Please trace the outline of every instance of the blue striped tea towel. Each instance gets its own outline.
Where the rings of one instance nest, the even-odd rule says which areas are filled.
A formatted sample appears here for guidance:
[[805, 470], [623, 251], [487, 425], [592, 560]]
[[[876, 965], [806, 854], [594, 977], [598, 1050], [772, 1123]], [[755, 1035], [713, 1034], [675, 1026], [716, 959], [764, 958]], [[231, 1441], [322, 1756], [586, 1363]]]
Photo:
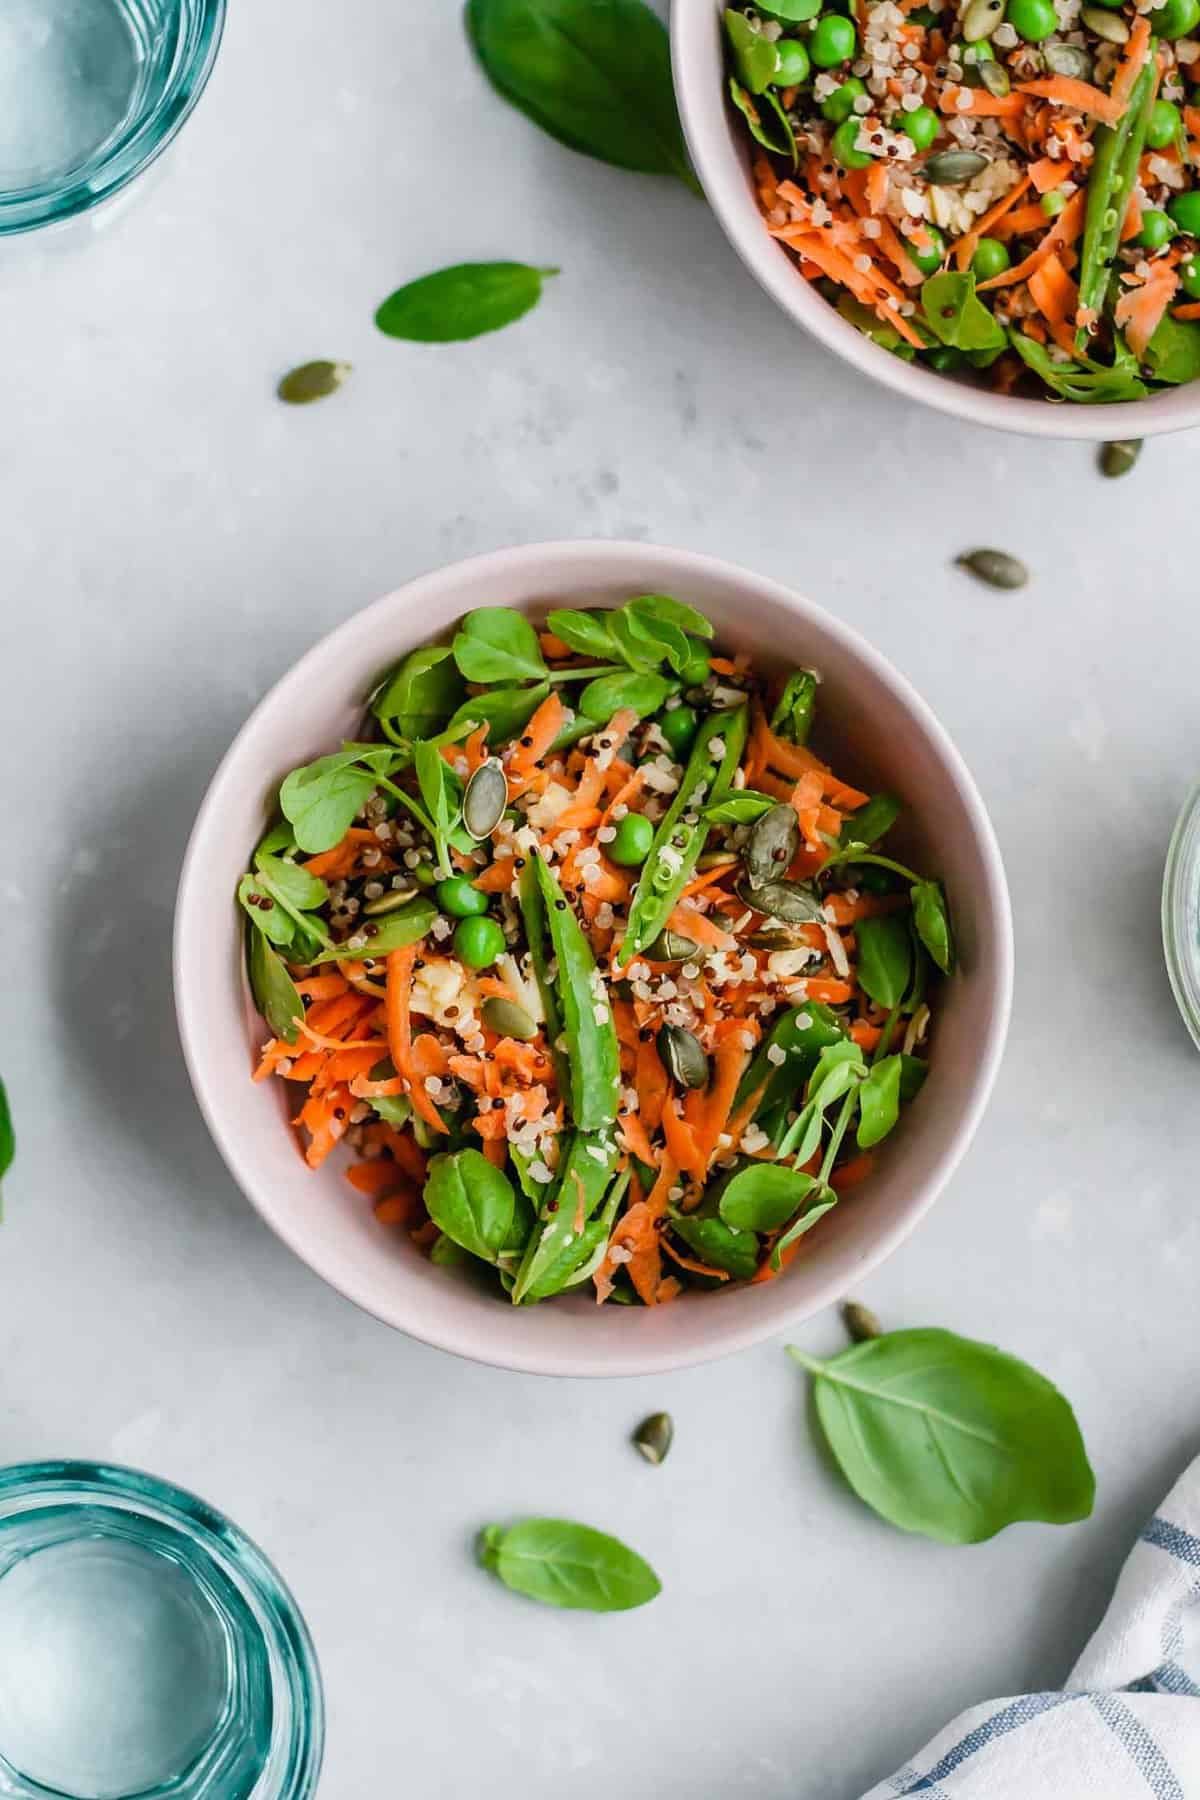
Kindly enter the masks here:
[[962, 1713], [909, 1764], [870, 1791], [863, 1800], [903, 1800], [910, 1795], [932, 1800], [1200, 1800], [1200, 1459], [1196, 1459], [1141, 1535], [1124, 1568], [1105, 1617], [1062, 1690], [989, 1702]]

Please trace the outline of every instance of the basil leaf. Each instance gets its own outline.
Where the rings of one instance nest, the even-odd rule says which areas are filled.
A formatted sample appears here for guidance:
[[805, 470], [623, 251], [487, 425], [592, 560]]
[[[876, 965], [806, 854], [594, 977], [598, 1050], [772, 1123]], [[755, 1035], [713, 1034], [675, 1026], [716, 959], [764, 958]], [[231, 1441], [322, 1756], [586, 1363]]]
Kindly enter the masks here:
[[909, 1054], [901, 1054], [899, 1059], [901, 1067], [900, 1086], [900, 1099], [903, 1104], [910, 1103], [920, 1091], [928, 1075], [928, 1064], [923, 1060]]
[[1200, 377], [1200, 322], [1175, 319], [1168, 314], [1163, 317], [1146, 347], [1145, 361], [1157, 380], [1171, 385], [1187, 383]]
[[797, 1169], [760, 1161], [734, 1175], [722, 1194], [719, 1205], [720, 1218], [733, 1229], [755, 1232], [768, 1232], [777, 1229], [795, 1214], [816, 1184], [814, 1177]]
[[579, 710], [590, 718], [609, 719], [619, 710], [629, 708], [643, 719], [658, 711], [669, 694], [678, 689], [678, 684], [656, 674], [631, 672], [601, 677], [590, 682], [583, 690], [579, 700]]
[[1091, 361], [1056, 363], [1047, 348], [1013, 327], [1008, 334], [1010, 344], [1028, 367], [1059, 397], [1081, 404], [1098, 404], [1115, 403], [1146, 397], [1148, 389], [1139, 377], [1136, 361], [1109, 368]]
[[298, 1035], [297, 1024], [304, 1016], [304, 1005], [282, 959], [259, 930], [250, 934], [248, 963], [251, 985], [256, 1005], [274, 1036], [290, 1044], [295, 1043]]
[[554, 1519], [526, 1519], [507, 1529], [491, 1525], [480, 1536], [480, 1560], [510, 1588], [544, 1604], [562, 1608], [604, 1612], [627, 1610], [647, 1603], [661, 1593], [661, 1583], [646, 1561], [618, 1540], [585, 1525]]
[[674, 175], [698, 192], [687, 156], [674, 99], [668, 38], [660, 19], [640, 0], [592, 0], [584, 7], [575, 0], [467, 0], [466, 25], [473, 47], [490, 82], [502, 96], [564, 145], [618, 167], [651, 173]]
[[858, 981], [863, 990], [876, 1004], [889, 1011], [900, 1004], [908, 988], [912, 970], [913, 951], [908, 922], [903, 916], [892, 914], [859, 920], [855, 927], [858, 949]]
[[11, 1167], [14, 1159], [16, 1145], [10, 1107], [4, 1082], [0, 1078], [0, 1178], [1, 1180]]
[[432, 1220], [446, 1236], [476, 1257], [494, 1264], [511, 1231], [516, 1200], [508, 1177], [474, 1148], [435, 1155], [430, 1161], [424, 1191], [424, 1203]]
[[1090, 1516], [1096, 1486], [1076, 1419], [1066, 1399], [1039, 1372], [997, 1349], [936, 1328], [893, 1332], [855, 1346], [824, 1363], [789, 1345], [791, 1357], [812, 1373], [817, 1416], [835, 1459], [858, 1496], [893, 1525], [949, 1543], [978, 1543], [1019, 1519], [1066, 1523]]
[[802, 745], [806, 743], [812, 726], [819, 679], [814, 670], [800, 669], [789, 676], [771, 718], [771, 732], [787, 741]]
[[1007, 342], [1006, 333], [987, 307], [976, 295], [976, 278], [974, 274], [945, 271], [929, 277], [921, 288], [921, 301], [925, 324], [942, 343], [968, 351], [1004, 348]]
[[463, 695], [463, 682], [452, 655], [451, 647], [434, 645], [415, 650], [402, 661], [373, 699], [372, 710], [376, 717], [389, 721], [402, 736], [411, 739], [430, 737], [448, 723]]
[[362, 806], [375, 792], [378, 774], [386, 773], [396, 760], [396, 752], [374, 746], [352, 745], [290, 772], [280, 788], [280, 806], [293, 828], [297, 847], [306, 854], [318, 854], [339, 844]]
[[895, 823], [902, 810], [900, 802], [891, 794], [881, 793], [874, 796], [858, 811], [845, 819], [839, 838], [839, 848], [848, 849], [858, 846], [868, 848], [880, 840]]
[[557, 274], [557, 269], [534, 267], [514, 262], [456, 264], [408, 283], [389, 296], [376, 311], [375, 322], [380, 331], [391, 337], [420, 342], [464, 341], [502, 328], [522, 317], [536, 305], [541, 295], [543, 278]]
[[550, 691], [548, 682], [540, 682], [536, 686], [520, 688], [496, 688], [484, 694], [469, 697], [460, 705], [450, 721], [450, 729], [469, 723], [474, 727], [486, 723], [488, 727], [487, 741], [490, 749], [495, 750], [519, 734]]
[[934, 880], [920, 880], [911, 889], [914, 921], [920, 940], [939, 969], [946, 973], [951, 971], [954, 961], [954, 948], [946, 901], [940, 883]]
[[895, 1126], [899, 1116], [902, 1063], [900, 1055], [891, 1055], [872, 1065], [858, 1092], [859, 1120], [857, 1140], [860, 1149], [870, 1149], [883, 1140]]
[[281, 907], [252, 874], [248, 873], [242, 877], [237, 890], [237, 898], [255, 929], [256, 935], [261, 934], [274, 945], [286, 948], [292, 944], [295, 934], [295, 924], [289, 914]]
[[724, 14], [724, 24], [734, 66], [740, 80], [751, 94], [759, 97], [771, 86], [779, 69], [780, 53], [774, 40], [766, 37], [744, 14], [732, 8], [727, 8]]
[[829, 1187], [817, 1184], [811, 1197], [805, 1204], [799, 1216], [793, 1223], [775, 1242], [769, 1259], [771, 1268], [777, 1272], [782, 1266], [782, 1252], [800, 1237], [807, 1234], [838, 1202], [836, 1193]]
[[671, 1229], [698, 1258], [712, 1267], [723, 1270], [738, 1280], [748, 1280], [755, 1274], [758, 1263], [758, 1247], [754, 1233], [732, 1228], [720, 1219], [690, 1215], [672, 1220]]
[[324, 905], [329, 899], [329, 889], [324, 881], [312, 875], [300, 865], [265, 852], [260, 848], [255, 854], [255, 864], [268, 891], [283, 903], [300, 911], [309, 911]]
[[610, 660], [614, 654], [608, 614], [604, 611], [572, 610], [552, 610], [547, 616], [546, 623], [548, 630], [579, 654], [603, 660]]
[[740, 789], [714, 804], [703, 809], [703, 816], [709, 823], [739, 825], [754, 823], [779, 803], [771, 797], [749, 789]]
[[716, 628], [705, 616], [689, 604], [667, 595], [659, 594], [645, 594], [628, 601], [626, 609], [646, 619], [675, 626], [679, 631], [706, 639], [714, 638]]
[[622, 608], [611, 612], [609, 622], [610, 632], [617, 654], [629, 664], [630, 668], [641, 673], [653, 673], [659, 669], [664, 659], [663, 645], [640, 623], [636, 616]]
[[296, 846], [291, 826], [287, 821], [281, 821], [264, 836], [257, 847], [255, 856], [268, 854], [277, 855], [294, 850]]
[[378, 931], [364, 945], [355, 946], [345, 943], [334, 946], [313, 959], [314, 964], [384, 958], [394, 950], [407, 947], [427, 934], [437, 913], [437, 908], [433, 901], [423, 895], [415, 898], [396, 911], [378, 920]]
[[685, 633], [671, 621], [665, 618], [656, 618], [647, 611], [640, 611], [634, 606], [627, 606], [621, 610], [621, 615], [629, 621], [633, 631], [654, 659], [653, 666], [660, 667], [664, 659], [676, 673], [682, 673], [693, 653], [693, 646]]
[[734, 105], [746, 120], [752, 138], [764, 148], [777, 155], [790, 157], [794, 168], [798, 161], [798, 152], [792, 128], [772, 90], [768, 90], [764, 97], [776, 116], [770, 125], [765, 123], [756, 101], [734, 76], [730, 76], [728, 84], [729, 93]]
[[535, 630], [524, 614], [508, 608], [496, 607], [480, 609], [467, 614], [453, 642], [453, 653], [459, 669], [467, 680], [482, 683], [531, 680], [543, 681], [547, 673]]

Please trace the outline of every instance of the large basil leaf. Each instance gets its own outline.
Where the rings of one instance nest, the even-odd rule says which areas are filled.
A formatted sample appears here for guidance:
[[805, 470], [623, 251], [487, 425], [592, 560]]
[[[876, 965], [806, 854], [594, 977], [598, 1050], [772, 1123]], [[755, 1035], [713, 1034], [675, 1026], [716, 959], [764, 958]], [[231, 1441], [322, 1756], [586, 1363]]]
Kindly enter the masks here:
[[604, 1612], [625, 1610], [645, 1604], [660, 1594], [661, 1583], [646, 1561], [618, 1540], [585, 1525], [554, 1519], [527, 1519], [507, 1528], [491, 1525], [480, 1535], [480, 1558], [508, 1587], [544, 1604], [562, 1608]]
[[858, 978], [863, 991], [878, 1005], [888, 1011], [899, 1005], [908, 988], [912, 972], [913, 946], [907, 917], [893, 914], [858, 920], [855, 930], [858, 946]]
[[901, 1528], [950, 1543], [980, 1542], [1019, 1519], [1067, 1523], [1090, 1515], [1096, 1485], [1071, 1405], [1040, 1373], [998, 1349], [933, 1328], [893, 1332], [854, 1346], [825, 1363], [790, 1345], [789, 1354], [813, 1375], [817, 1417], [835, 1458], [855, 1492], [878, 1513]]
[[954, 948], [946, 900], [940, 883], [935, 880], [920, 880], [914, 884], [911, 890], [914, 923], [921, 942], [939, 968], [945, 973], [949, 973], [954, 963]]
[[640, 0], [509, 0], [466, 0], [466, 27], [483, 69], [496, 90], [543, 129], [569, 147], [621, 168], [674, 175], [695, 189], [675, 105], [667, 34], [659, 18]]
[[467, 680], [481, 683], [544, 680], [547, 673], [535, 630], [523, 613], [504, 607], [479, 609], [467, 614], [453, 642], [453, 651], [458, 667]]
[[724, 1189], [719, 1204], [720, 1216], [727, 1225], [739, 1231], [766, 1232], [776, 1230], [796, 1213], [816, 1185], [815, 1178], [796, 1169], [764, 1161], [753, 1164], [736, 1174]]
[[1006, 332], [976, 294], [976, 278], [974, 274], [945, 271], [929, 277], [922, 286], [921, 301], [925, 324], [942, 343], [967, 351], [987, 351], [1004, 348], [1007, 342]]
[[632, 672], [625, 674], [608, 675], [591, 681], [584, 689], [579, 700], [580, 710], [590, 718], [608, 720], [619, 710], [628, 708], [644, 718], [656, 713], [672, 691], [677, 691], [678, 685], [657, 674]]
[[451, 647], [434, 645], [419, 648], [406, 657], [375, 696], [371, 708], [378, 718], [388, 720], [401, 736], [411, 739], [431, 737], [447, 723], [463, 695], [465, 683], [453, 659]]
[[511, 1184], [503, 1172], [493, 1166], [481, 1152], [470, 1148], [451, 1153], [441, 1153], [430, 1160], [423, 1200], [431, 1218], [445, 1235], [476, 1257], [494, 1263], [510, 1236], [516, 1202]]
[[559, 272], [552, 268], [539, 268], [513, 262], [457, 264], [412, 281], [391, 294], [376, 311], [375, 324], [387, 336], [421, 342], [450, 342], [470, 339], [499, 329], [514, 322], [531, 310], [541, 296], [543, 278]]
[[737, 1280], [748, 1280], [755, 1274], [758, 1261], [758, 1245], [753, 1233], [731, 1227], [721, 1219], [691, 1215], [672, 1220], [671, 1229], [698, 1258], [712, 1267], [723, 1270]]

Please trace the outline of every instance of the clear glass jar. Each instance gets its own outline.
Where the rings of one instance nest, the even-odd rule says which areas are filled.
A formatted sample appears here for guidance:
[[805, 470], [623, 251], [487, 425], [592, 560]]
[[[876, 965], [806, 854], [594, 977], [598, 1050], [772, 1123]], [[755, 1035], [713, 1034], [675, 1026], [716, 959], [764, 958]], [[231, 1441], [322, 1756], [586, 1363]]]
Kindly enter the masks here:
[[1200, 784], [1188, 796], [1175, 828], [1168, 849], [1162, 896], [1162, 929], [1167, 968], [1175, 999], [1194, 1042], [1200, 1049]]
[[114, 196], [149, 165], [175, 136], [203, 90], [215, 57], [225, 17], [226, 0], [4, 0], [0, 8], [0, 237], [69, 219]]
[[319, 1673], [308, 1631], [289, 1592], [260, 1551], [232, 1524], [199, 1499], [143, 1473], [90, 1463], [45, 1462], [0, 1470], [0, 1796], [10, 1800], [246, 1800], [309, 1800], [316, 1790], [323, 1745], [323, 1705]]

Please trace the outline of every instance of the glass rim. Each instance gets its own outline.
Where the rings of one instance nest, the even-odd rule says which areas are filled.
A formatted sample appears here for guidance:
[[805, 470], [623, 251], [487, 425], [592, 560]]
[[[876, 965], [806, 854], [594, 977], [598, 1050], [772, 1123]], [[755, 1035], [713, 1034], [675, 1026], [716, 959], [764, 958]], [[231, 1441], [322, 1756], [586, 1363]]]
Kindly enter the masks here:
[[1189, 899], [1200, 891], [1200, 782], [1190, 790], [1173, 830], [1167, 851], [1162, 890], [1162, 936], [1168, 976], [1176, 1004], [1196, 1047], [1200, 1050], [1200, 940], [1196, 936], [1194, 912], [1189, 925]]
[[255, 1542], [227, 1516], [192, 1492], [158, 1476], [126, 1466], [80, 1459], [49, 1459], [0, 1467], [0, 1524], [26, 1508], [10, 1509], [9, 1502], [42, 1499], [122, 1502], [151, 1511], [197, 1538], [218, 1563], [223, 1562], [243, 1578], [267, 1618], [291, 1701], [289, 1740], [280, 1746], [283, 1762], [276, 1785], [268, 1790], [269, 1800], [309, 1800], [316, 1791], [323, 1759], [325, 1722], [323, 1686], [314, 1644], [298, 1604], [277, 1569]]
[[196, 105], [209, 80], [222, 38], [227, 15], [227, 0], [198, 0], [197, 29], [174, 79], [151, 113], [104, 152], [97, 166], [84, 175], [22, 188], [0, 188], [0, 238], [70, 220], [112, 198], [149, 168], [176, 137]]

